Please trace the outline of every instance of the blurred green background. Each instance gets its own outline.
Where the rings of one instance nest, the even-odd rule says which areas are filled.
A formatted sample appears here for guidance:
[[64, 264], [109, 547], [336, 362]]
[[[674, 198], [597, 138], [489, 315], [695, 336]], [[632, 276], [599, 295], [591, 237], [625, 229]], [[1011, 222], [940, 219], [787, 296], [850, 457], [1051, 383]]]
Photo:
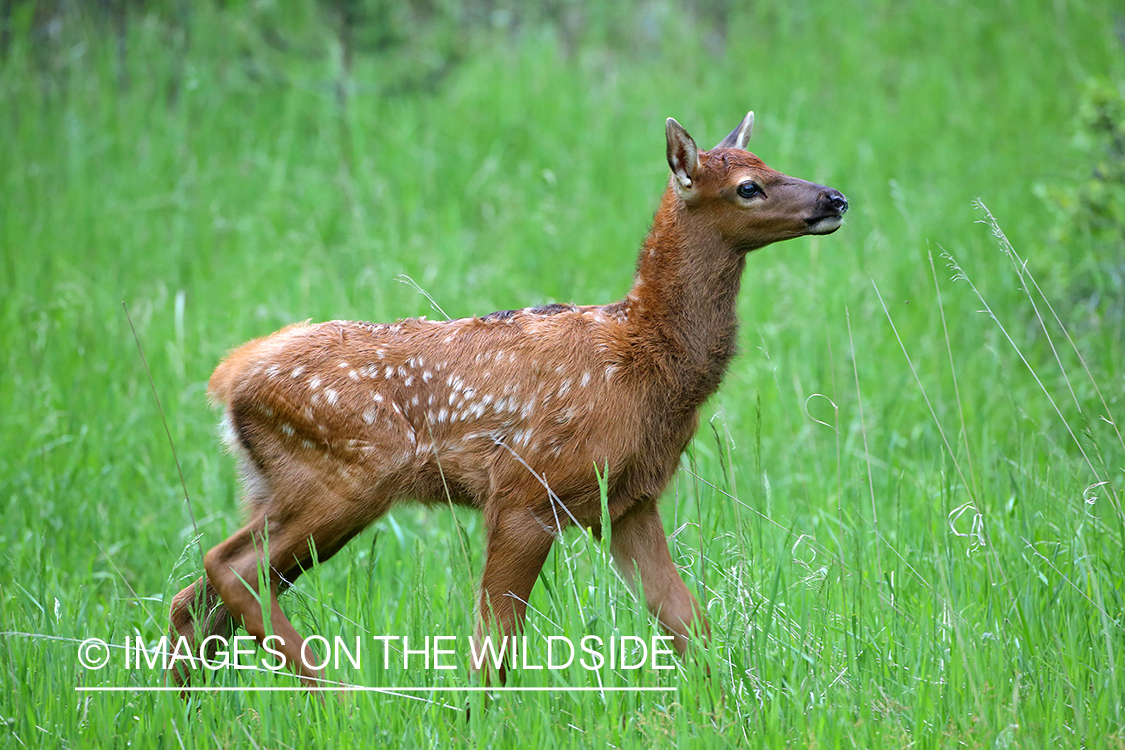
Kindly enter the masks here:
[[[0, 701], [0, 743], [9, 746], [336, 747], [345, 731], [374, 746], [510, 746], [1119, 747], [1125, 744], [1125, 521], [1121, 501], [1125, 446], [1115, 420], [1122, 407], [1125, 303], [1125, 12], [1110, 0], [743, 3], [422, 1], [4, 0], [0, 5]], [[89, 694], [75, 686], [161, 686], [160, 672], [78, 665], [79, 641], [163, 635], [169, 597], [201, 571], [200, 554], [239, 524], [234, 466], [219, 446], [203, 389], [225, 350], [299, 319], [439, 317], [409, 277], [454, 318], [546, 302], [609, 303], [628, 290], [636, 253], [666, 181], [663, 120], [672, 115], [706, 148], [727, 133], [750, 108], [758, 115], [751, 148], [775, 169], [841, 189], [852, 205], [839, 233], [772, 246], [749, 259], [740, 305], [742, 353], [701, 415], [703, 425], [662, 505], [676, 559], [714, 624], [713, 645], [674, 673], [516, 674], [517, 686], [675, 686], [676, 693], [511, 693], [485, 697], [434, 693], [405, 698], [368, 694], [322, 703], [301, 693]], [[469, 513], [400, 507], [282, 600], [300, 630], [323, 634], [469, 634], [483, 542], [479, 519]], [[601, 545], [576, 532], [556, 547], [531, 601], [530, 633], [656, 634], [658, 630], [614, 573]], [[334, 675], [364, 685], [472, 685], [468, 672], [381, 671]], [[135, 322], [186, 478], [190, 511], [122, 302]], [[286, 675], [226, 673], [214, 681], [229, 686], [292, 684]]]

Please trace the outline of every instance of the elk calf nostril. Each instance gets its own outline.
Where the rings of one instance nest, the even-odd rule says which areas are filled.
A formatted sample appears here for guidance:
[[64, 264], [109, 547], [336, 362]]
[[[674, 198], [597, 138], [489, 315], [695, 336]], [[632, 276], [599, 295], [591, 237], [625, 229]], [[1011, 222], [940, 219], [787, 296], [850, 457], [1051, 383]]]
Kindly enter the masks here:
[[838, 210], [842, 213], [846, 212], [848, 208], [848, 202], [845, 196], [837, 190], [832, 189], [827, 193], [827, 197], [830, 204], [834, 209]]

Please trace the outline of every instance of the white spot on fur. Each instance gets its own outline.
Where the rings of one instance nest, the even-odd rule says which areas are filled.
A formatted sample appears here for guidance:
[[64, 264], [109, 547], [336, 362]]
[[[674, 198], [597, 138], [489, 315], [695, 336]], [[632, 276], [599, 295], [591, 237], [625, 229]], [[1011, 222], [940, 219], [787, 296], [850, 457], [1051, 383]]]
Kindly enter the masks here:
[[354, 381], [357, 381], [361, 378], [356, 370], [351, 370], [348, 374], [349, 378]]
[[338, 399], [338, 392], [334, 389], [329, 388], [325, 390], [326, 398], [327, 402], [329, 406], [333, 406], [337, 403]]
[[377, 402], [383, 402], [384, 398], [381, 394], [377, 392], [373, 392], [372, 395], [373, 400]]
[[294, 368], [291, 372], [291, 378], [297, 378], [301, 375], [305, 368], [303, 366], [299, 366]]
[[606, 368], [604, 377], [606, 381], [609, 381], [613, 376], [617, 369], [615, 365], [610, 365]]
[[583, 373], [580, 383], [582, 387], [586, 387], [589, 385], [591, 378], [591, 373], [587, 371]]
[[294, 436], [294, 428], [286, 422], [281, 425], [281, 431], [287, 436]]
[[422, 373], [422, 381], [428, 383], [432, 379], [433, 375], [431, 371], [427, 370]]
[[377, 412], [375, 408], [370, 408], [365, 410], [362, 416], [364, 422], [369, 425], [373, 424], [377, 416]]
[[520, 414], [523, 419], [529, 418], [533, 412], [536, 398], [532, 397], [522, 408]]
[[306, 439], [307, 440], [302, 440], [302, 447], [309, 450], [315, 448], [315, 444]]

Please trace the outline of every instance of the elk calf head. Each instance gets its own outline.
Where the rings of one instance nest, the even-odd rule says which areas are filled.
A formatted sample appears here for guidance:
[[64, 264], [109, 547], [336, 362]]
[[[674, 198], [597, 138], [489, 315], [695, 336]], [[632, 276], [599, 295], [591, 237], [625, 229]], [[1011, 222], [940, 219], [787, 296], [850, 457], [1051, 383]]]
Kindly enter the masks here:
[[678, 122], [671, 118], [666, 121], [667, 153], [675, 193], [693, 213], [705, 220], [715, 222], [719, 233], [741, 252], [747, 252], [778, 241], [811, 234], [830, 234], [840, 227], [848, 207], [847, 200], [838, 190], [786, 175], [771, 168], [745, 148], [753, 127], [754, 115], [750, 111], [739, 125], [710, 152], [699, 152], [694, 141]]

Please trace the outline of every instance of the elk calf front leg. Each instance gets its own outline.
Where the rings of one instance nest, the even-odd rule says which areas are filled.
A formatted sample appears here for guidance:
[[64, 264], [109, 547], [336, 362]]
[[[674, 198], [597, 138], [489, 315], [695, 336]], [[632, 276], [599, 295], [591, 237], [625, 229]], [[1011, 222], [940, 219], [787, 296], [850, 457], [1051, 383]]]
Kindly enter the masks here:
[[[486, 561], [481, 582], [477, 643], [486, 635], [501, 638], [518, 634], [524, 622], [528, 599], [553, 543], [553, 537], [543, 522], [529, 508], [514, 508], [501, 511], [489, 519]], [[500, 682], [504, 681], [507, 669], [502, 665], [498, 673]]]
[[611, 549], [614, 559], [627, 582], [635, 591], [638, 575], [642, 584], [647, 608], [670, 634], [675, 636], [674, 647], [683, 656], [693, 632], [706, 638], [709, 634], [709, 625], [699, 605], [684, 583], [671, 558], [666, 537], [655, 500], [648, 500], [638, 508], [616, 520], [612, 526]]

